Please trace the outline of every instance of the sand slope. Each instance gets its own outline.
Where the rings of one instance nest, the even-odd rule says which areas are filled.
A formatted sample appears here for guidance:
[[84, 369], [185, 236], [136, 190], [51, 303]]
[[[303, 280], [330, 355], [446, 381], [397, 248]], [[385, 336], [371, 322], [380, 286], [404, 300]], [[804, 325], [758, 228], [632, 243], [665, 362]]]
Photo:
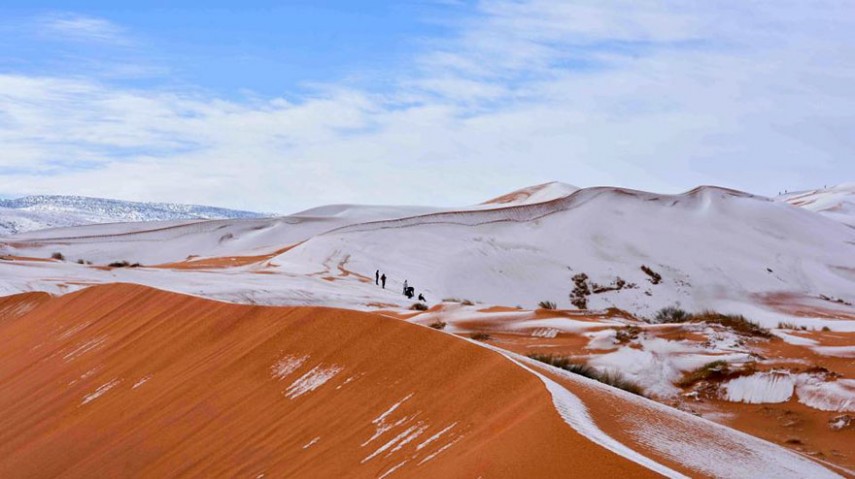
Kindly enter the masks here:
[[0, 330], [0, 477], [238, 476], [247, 477], [527, 477], [649, 476], [653, 473], [587, 440], [563, 423], [541, 381], [496, 353], [424, 327], [373, 315], [322, 308], [278, 308], [231, 305], [136, 286], [119, 284], [94, 287], [57, 298], [29, 294], [6, 298], [0, 304], [3, 311], [18, 308], [17, 314], [3, 314]]

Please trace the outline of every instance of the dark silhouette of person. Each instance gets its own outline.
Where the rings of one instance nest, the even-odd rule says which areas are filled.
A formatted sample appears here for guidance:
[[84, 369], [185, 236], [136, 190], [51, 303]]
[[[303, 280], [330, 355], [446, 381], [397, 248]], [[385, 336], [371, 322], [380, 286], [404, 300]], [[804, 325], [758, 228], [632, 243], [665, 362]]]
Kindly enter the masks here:
[[379, 270], [376, 270], [375, 275], [375, 285], [379, 285], [379, 278], [380, 274]]
[[408, 280], [405, 279], [404, 283], [403, 284], [403, 294], [406, 295], [407, 295], [408, 287]]
[[406, 289], [404, 292], [405, 296], [409, 299], [411, 299], [413, 298], [415, 294], [414, 291], [414, 287], [410, 286], [406, 288]]
[[385, 273], [381, 275], [380, 280], [382, 284], [382, 288], [385, 289], [386, 283], [386, 278], [387, 280]]
[[426, 302], [426, 300], [423, 294], [421, 292], [418, 297], [418, 300], [421, 302]]

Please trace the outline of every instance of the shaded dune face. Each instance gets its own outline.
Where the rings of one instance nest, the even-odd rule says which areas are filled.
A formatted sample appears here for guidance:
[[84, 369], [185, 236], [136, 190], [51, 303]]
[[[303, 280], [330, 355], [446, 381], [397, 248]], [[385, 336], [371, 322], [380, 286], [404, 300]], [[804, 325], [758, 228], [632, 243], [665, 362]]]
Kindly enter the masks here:
[[95, 287], [54, 299], [42, 294], [18, 295], [0, 300], [0, 477], [125, 477], [129, 476], [294, 477], [649, 477], [653, 473], [587, 440], [561, 421], [542, 382], [499, 354], [431, 329], [374, 315], [326, 308], [275, 308], [228, 304], [131, 285], [116, 284]]

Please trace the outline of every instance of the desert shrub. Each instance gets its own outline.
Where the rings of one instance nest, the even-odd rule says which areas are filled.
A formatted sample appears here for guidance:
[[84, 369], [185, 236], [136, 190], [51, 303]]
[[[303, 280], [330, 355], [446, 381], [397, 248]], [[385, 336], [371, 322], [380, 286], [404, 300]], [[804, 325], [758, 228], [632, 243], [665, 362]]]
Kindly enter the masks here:
[[596, 376], [590, 378], [636, 395], [643, 396], [644, 394], [643, 388], [634, 382], [628, 379], [617, 371], [613, 370], [609, 370], [602, 372], [597, 372]]
[[549, 301], [542, 301], [538, 303], [538, 304], [540, 308], [550, 310], [554, 310], [557, 308], [556, 303]]
[[691, 320], [691, 315], [684, 310], [676, 306], [669, 306], [661, 309], [655, 314], [655, 322], [660, 323], [682, 323]]
[[51, 255], [51, 259], [52, 259], [60, 261], [64, 261], [65, 259], [64, 255], [60, 252], [53, 252]]
[[411, 305], [410, 310], [422, 311], [426, 311], [428, 308], [428, 306], [422, 303], [415, 303]]
[[654, 271], [649, 267], [645, 265], [641, 265], [641, 270], [649, 277], [648, 279], [653, 285], [659, 284], [662, 280], [662, 276], [658, 273]]
[[723, 379], [729, 375], [730, 371], [730, 367], [726, 361], [718, 360], [706, 364], [702, 367], [688, 373], [678, 382], [678, 386], [685, 387], [691, 386], [700, 381], [704, 380], [719, 379]]
[[570, 302], [579, 309], [583, 310], [587, 309], [587, 296], [591, 295], [591, 291], [588, 282], [588, 276], [584, 273], [579, 273], [573, 276], [572, 280], [574, 284], [574, 288], [570, 295]]
[[479, 333], [474, 333], [470, 335], [470, 338], [474, 340], [481, 341], [487, 341], [492, 339], [492, 338], [489, 334], [481, 332], [477, 332]]
[[630, 325], [626, 326], [626, 327], [616, 330], [615, 335], [616, 340], [620, 343], [626, 343], [635, 339], [638, 337], [642, 330], [638, 326]]
[[130, 263], [129, 262], [125, 260], [126, 261], [115, 261], [108, 264], [108, 266], [114, 268], [118, 268], [129, 267]]
[[794, 323], [790, 322], [779, 322], [777, 326], [779, 330], [780, 329], [797, 330], [798, 326]]
[[448, 297], [450, 298], [445, 298], [441, 301], [446, 302], [460, 303], [462, 305], [466, 306], [470, 306], [474, 304], [473, 302], [467, 299], [463, 299], [452, 297]]
[[825, 332], [829, 332], [831, 331], [829, 327], [827, 326], [823, 326], [821, 330], [821, 331]]
[[442, 330], [446, 328], [447, 323], [440, 320], [436, 320], [430, 324], [429, 323], [429, 327], [434, 328], [432, 329]]
[[[653, 321], [659, 323], [683, 323], [690, 322], [697, 323], [702, 322], [718, 324], [745, 335], [767, 338], [773, 337], [769, 329], [765, 328], [741, 315], [736, 315], [724, 314], [713, 311], [704, 311], [700, 313], [689, 313], [675, 306], [669, 306], [662, 309], [656, 313]], [[779, 327], [783, 328], [791, 326], [795, 329], [795, 326], [790, 323], [779, 323]]]
[[766, 338], [772, 338], [771, 332], [767, 329], [741, 315], [733, 315], [723, 314], [711, 311], [705, 311], [701, 313], [691, 315], [691, 321], [696, 322], [703, 322], [719, 324], [740, 333], [751, 336], [756, 336]]
[[602, 372], [585, 364], [574, 362], [566, 357], [549, 354], [532, 353], [528, 355], [529, 358], [557, 367], [566, 371], [586, 377], [623, 390], [638, 395], [643, 395], [643, 389], [639, 386], [616, 371], [606, 371]]
[[78, 264], [82, 265], [86, 264], [85, 260], [81, 259], [79, 259], [75, 262]]

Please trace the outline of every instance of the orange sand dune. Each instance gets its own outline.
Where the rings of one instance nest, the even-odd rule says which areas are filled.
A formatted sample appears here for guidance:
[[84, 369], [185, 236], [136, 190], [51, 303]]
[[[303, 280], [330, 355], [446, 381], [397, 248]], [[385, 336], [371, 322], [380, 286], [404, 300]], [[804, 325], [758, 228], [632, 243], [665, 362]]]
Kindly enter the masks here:
[[226, 304], [137, 286], [120, 284], [94, 287], [57, 298], [29, 294], [0, 299], [0, 477], [160, 477], [185, 476], [226, 477], [649, 477], [655, 474], [587, 440], [562, 421], [541, 381], [497, 353], [431, 329], [370, 314], [323, 308], [278, 308]]

